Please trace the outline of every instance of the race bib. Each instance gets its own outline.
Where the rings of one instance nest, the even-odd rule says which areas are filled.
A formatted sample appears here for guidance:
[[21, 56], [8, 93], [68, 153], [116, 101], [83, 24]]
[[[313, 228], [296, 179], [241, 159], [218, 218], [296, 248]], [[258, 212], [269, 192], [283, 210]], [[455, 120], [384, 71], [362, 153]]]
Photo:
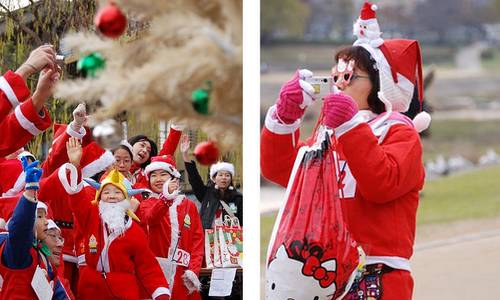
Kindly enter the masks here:
[[172, 257], [172, 261], [176, 264], [181, 266], [188, 267], [190, 262], [190, 254], [187, 252], [181, 249], [177, 248], [173, 254]]

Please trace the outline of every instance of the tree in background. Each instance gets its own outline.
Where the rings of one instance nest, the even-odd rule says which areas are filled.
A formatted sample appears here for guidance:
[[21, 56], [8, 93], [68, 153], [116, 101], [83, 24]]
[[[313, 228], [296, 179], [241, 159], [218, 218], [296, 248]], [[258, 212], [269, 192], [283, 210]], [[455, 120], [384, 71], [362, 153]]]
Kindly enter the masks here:
[[268, 0], [264, 1], [261, 1], [261, 40], [263, 44], [270, 41], [277, 37], [298, 38], [303, 38], [305, 30], [306, 22], [311, 13], [309, 7], [305, 2], [307, 1], [295, 0]]

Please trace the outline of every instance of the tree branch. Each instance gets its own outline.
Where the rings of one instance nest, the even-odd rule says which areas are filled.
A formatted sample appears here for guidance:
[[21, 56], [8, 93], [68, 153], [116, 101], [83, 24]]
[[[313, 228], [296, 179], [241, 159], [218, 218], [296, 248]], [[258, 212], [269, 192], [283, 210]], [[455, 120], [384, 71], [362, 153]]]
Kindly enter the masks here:
[[43, 43], [39, 36], [31, 29], [21, 22], [5, 5], [0, 2], [0, 6], [4, 11], [0, 12], [2, 13], [4, 17], [8, 17], [14, 21], [20, 29], [26, 33], [31, 37], [32, 37], [37, 45], [42, 45]]

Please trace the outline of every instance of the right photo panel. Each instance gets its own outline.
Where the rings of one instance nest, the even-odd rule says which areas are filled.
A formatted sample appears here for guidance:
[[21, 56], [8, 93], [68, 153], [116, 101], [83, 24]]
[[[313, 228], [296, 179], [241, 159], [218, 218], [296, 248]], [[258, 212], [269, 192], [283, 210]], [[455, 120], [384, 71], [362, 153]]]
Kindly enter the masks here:
[[277, 0], [261, 1], [261, 128], [260, 147], [261, 189], [261, 298], [272, 300], [363, 300], [494, 299], [497, 294], [496, 279], [500, 264], [500, 53], [500, 2], [492, 0], [420, 1]]

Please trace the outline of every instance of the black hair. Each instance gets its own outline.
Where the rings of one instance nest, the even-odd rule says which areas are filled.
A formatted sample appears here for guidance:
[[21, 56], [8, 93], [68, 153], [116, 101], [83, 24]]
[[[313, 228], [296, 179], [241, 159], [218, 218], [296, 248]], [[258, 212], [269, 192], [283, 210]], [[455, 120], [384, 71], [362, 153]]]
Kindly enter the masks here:
[[126, 150], [129, 155], [130, 155], [132, 162], [133, 160], [133, 154], [130, 148], [124, 145], [119, 145], [119, 146], [115, 148], [111, 151], [113, 155], [116, 151], [120, 149]]
[[156, 143], [145, 135], [137, 135], [132, 137], [127, 141], [131, 144], [129, 145], [133, 146], [138, 142], [145, 141], [149, 142], [151, 147], [151, 151], [147, 161], [142, 164], [141, 163], [141, 168], [145, 168], [146, 166], [150, 164], [151, 160], [152, 157], [157, 156], [158, 151]]
[[351, 59], [355, 60], [356, 66], [360, 69], [368, 73], [369, 78], [372, 84], [372, 89], [369, 94], [367, 101], [371, 111], [377, 114], [380, 114], [385, 111], [385, 106], [383, 102], [378, 98], [378, 92], [380, 87], [379, 72], [376, 66], [376, 62], [369, 52], [361, 46], [352, 46], [341, 49], [335, 56], [335, 60], [338, 61], [340, 57], [345, 60], [349, 60]]

